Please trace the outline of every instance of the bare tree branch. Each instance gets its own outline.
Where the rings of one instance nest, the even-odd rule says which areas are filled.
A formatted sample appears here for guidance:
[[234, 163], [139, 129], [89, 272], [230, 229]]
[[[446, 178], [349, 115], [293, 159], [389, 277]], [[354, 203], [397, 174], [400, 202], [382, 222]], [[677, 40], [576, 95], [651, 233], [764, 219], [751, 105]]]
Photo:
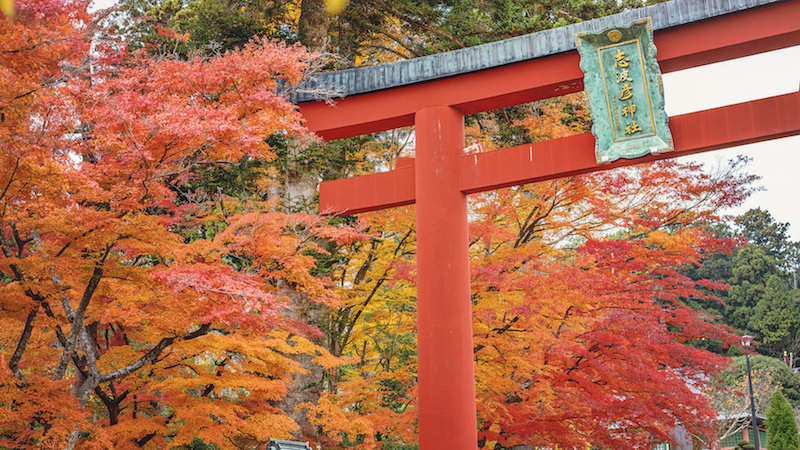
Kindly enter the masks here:
[[168, 346], [179, 340], [191, 340], [202, 336], [208, 333], [211, 328], [210, 324], [203, 324], [196, 330], [181, 337], [162, 338], [159, 342], [144, 355], [136, 361], [127, 366], [112, 372], [100, 376], [100, 382], [105, 382], [110, 381], [124, 377], [139, 369], [147, 364], [155, 361]]
[[9, 362], [9, 368], [17, 379], [21, 382], [24, 387], [28, 384], [24, 376], [19, 369], [19, 364], [29, 342], [33, 328], [33, 323], [37, 315], [39, 308], [37, 304], [30, 312], [26, 320], [25, 326], [16, 348]]

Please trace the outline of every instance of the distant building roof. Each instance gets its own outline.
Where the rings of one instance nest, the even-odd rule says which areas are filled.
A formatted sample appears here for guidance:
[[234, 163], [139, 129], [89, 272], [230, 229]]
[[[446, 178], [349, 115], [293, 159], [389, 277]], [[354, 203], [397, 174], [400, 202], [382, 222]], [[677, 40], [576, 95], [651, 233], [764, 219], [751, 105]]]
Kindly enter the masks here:
[[266, 448], [266, 450], [312, 450], [308, 443], [292, 441], [288, 441], [271, 439], [269, 444]]
[[[745, 419], [750, 420], [752, 416], [749, 412], [747, 413], [741, 413], [731, 414], [720, 412], [718, 415], [718, 420], [741, 420]], [[766, 421], [766, 416], [760, 413], [756, 413], [756, 418], [762, 421]]]

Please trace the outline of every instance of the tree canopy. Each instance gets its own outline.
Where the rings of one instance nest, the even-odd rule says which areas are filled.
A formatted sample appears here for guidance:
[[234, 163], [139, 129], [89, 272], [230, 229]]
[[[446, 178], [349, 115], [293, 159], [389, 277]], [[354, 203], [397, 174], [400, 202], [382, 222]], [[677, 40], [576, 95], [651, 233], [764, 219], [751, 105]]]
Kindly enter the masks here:
[[0, 310], [0, 403], [5, 411], [0, 421], [0, 446], [15, 448], [126, 448], [188, 445], [196, 439], [221, 446], [262, 444], [273, 438], [289, 437], [298, 426], [274, 405], [287, 392], [291, 374], [301, 369], [289, 356], [306, 352], [328, 369], [339, 362], [309, 340], [320, 332], [281, 313], [285, 303], [276, 286], [280, 282], [294, 283], [315, 302], [335, 305], [339, 299], [326, 279], [314, 275], [317, 236], [348, 241], [348, 229], [331, 227], [317, 216], [272, 212], [270, 199], [256, 195], [233, 197], [195, 188], [198, 175], [212, 168], [232, 166], [247, 158], [274, 159], [266, 136], [303, 133], [295, 108], [276, 93], [278, 78], [298, 82], [310, 57], [305, 50], [259, 39], [212, 59], [153, 58], [144, 52], [129, 53], [113, 42], [102, 42], [95, 52], [88, 52], [93, 26], [84, 2], [53, 1], [18, 2], [16, 19], [2, 18], [2, 117], [0, 144], [2, 150], [0, 240], [3, 301]]
[[774, 450], [795, 450], [800, 449], [800, 436], [797, 425], [795, 421], [795, 415], [792, 408], [784, 397], [780, 392], [776, 392], [772, 397], [767, 414], [767, 424], [768, 448]]
[[[416, 441], [416, 240], [413, 206], [342, 219], [323, 218], [308, 209], [315, 197], [295, 185], [395, 166], [398, 157], [414, 155], [411, 129], [322, 144], [306, 133], [295, 107], [277, 92], [279, 80], [290, 88], [310, 69], [350, 67], [469, 46], [639, 6], [639, 2], [570, 1], [518, 2], [352, 0], [338, 17], [326, 14], [323, 1], [265, 2], [127, 0], [115, 16], [90, 17], [82, 0], [17, 1], [16, 18], [3, 17], [0, 32], [0, 140], [2, 207], [0, 214], [0, 406], [0, 446], [15, 448], [256, 448], [272, 438], [301, 437], [329, 448], [410, 448]], [[694, 345], [706, 339], [725, 349], [740, 345], [734, 331], [694, 304], [717, 304], [728, 280], [734, 287], [720, 310], [734, 328], [760, 330], [763, 342], [777, 345], [797, 331], [780, 315], [793, 301], [773, 254], [754, 243], [735, 254], [728, 278], [692, 276], [709, 255], [732, 253], [740, 241], [719, 231], [721, 209], [739, 203], [752, 189], [741, 159], [712, 174], [698, 165], [670, 161], [495, 191], [470, 198], [470, 254], [480, 448], [507, 448], [515, 446], [641, 448], [666, 440], [677, 421], [698, 437], [715, 438], [713, 403], [699, 393], [730, 360]], [[586, 132], [591, 123], [580, 94], [468, 117], [467, 136], [488, 149]], [[309, 421], [299, 420], [292, 401], [302, 391], [315, 393], [300, 406]], [[742, 223], [754, 237], [765, 222], [763, 218]], [[295, 42], [335, 57], [323, 62]]]

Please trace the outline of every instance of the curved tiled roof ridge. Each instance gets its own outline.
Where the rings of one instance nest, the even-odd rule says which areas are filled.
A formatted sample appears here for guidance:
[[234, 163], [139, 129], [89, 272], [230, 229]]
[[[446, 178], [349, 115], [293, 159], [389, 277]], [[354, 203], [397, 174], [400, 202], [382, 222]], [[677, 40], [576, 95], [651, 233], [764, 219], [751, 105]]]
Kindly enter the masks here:
[[604, 17], [472, 47], [391, 63], [337, 71], [317, 73], [310, 76], [290, 95], [290, 100], [296, 103], [361, 94], [444, 78], [461, 74], [483, 70], [574, 50], [576, 33], [601, 30], [610, 26], [625, 24], [647, 17], [651, 18], [654, 31], [662, 30], [762, 6], [781, 2], [786, 0], [672, 0], [667, 2]]

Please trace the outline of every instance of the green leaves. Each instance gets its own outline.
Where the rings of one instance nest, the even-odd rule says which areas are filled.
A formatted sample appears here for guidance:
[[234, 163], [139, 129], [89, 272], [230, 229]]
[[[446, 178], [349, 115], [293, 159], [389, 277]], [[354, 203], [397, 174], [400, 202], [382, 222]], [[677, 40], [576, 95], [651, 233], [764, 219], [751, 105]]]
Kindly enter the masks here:
[[769, 450], [796, 450], [800, 449], [800, 437], [795, 419], [795, 415], [794, 411], [782, 394], [778, 391], [773, 396], [767, 411], [767, 438], [768, 442], [761, 444], [768, 445]]
[[800, 329], [800, 305], [790, 294], [783, 279], [777, 275], [771, 275], [767, 280], [762, 300], [756, 306], [753, 326], [760, 334], [764, 343], [770, 345], [784, 345], [793, 340]]

